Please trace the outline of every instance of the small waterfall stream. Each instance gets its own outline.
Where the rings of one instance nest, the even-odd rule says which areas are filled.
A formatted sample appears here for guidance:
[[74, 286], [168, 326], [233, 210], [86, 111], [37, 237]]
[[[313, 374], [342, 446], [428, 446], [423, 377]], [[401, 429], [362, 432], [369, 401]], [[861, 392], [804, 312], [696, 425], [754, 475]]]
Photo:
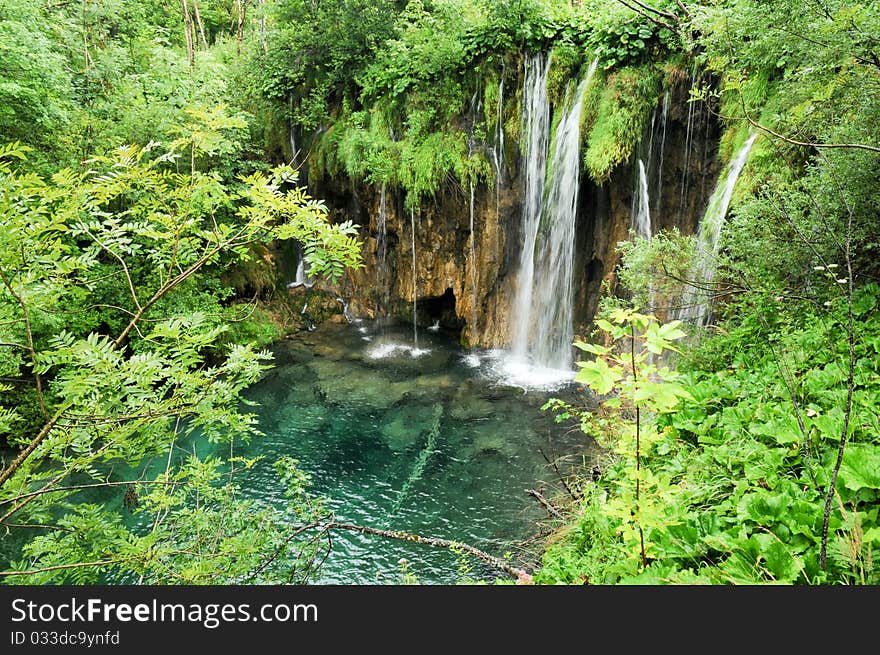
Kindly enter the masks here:
[[[747, 139], [719, 177], [705, 213], [700, 223], [697, 241], [697, 264], [690, 276], [704, 288], [713, 280], [720, 235], [737, 181], [748, 159], [750, 152], [759, 133], [755, 132]], [[708, 292], [687, 284], [682, 295], [682, 303], [677, 318], [689, 321], [699, 325], [704, 325], [708, 319], [711, 300]]]
[[475, 192], [473, 179], [469, 186], [470, 195], [469, 200], [470, 262], [472, 304], [471, 311], [471, 325], [476, 326], [477, 307], [478, 303], [477, 294], [477, 266], [475, 242], [474, 214], [475, 212]]
[[388, 246], [387, 239], [387, 191], [386, 184], [384, 181], [381, 186], [378, 216], [377, 221], [377, 286], [380, 290], [380, 296], [377, 302], [376, 315], [387, 316], [390, 299], [390, 284], [387, 257]]
[[[688, 99], [688, 109], [684, 150], [684, 162], [681, 179], [681, 187], [679, 203], [679, 218], [683, 217], [686, 209], [686, 201], [689, 184], [690, 157], [693, 141], [693, 133], [695, 121], [696, 101]], [[697, 71], [695, 66], [691, 75], [691, 79], [689, 95], [695, 88], [697, 84]]]
[[661, 136], [659, 154], [659, 161], [657, 169], [657, 179], [655, 203], [655, 213], [659, 212], [661, 205], [661, 201], [663, 185], [663, 169], [665, 145], [666, 141], [668, 112], [670, 95], [668, 89], [664, 95], [661, 113], [661, 126], [660, 130]]
[[[491, 150], [496, 174], [495, 181], [496, 221], [499, 225], [501, 221], [500, 208], [500, 199], [503, 169], [504, 147], [503, 110], [504, 84], [505, 71], [502, 64], [502, 71], [501, 78], [499, 82], [497, 110], [494, 143]], [[500, 254], [498, 250], [501, 241], [496, 238], [496, 258]]]
[[[639, 175], [632, 219], [632, 229], [636, 236], [650, 241], [653, 233], [651, 220], [648, 178], [644, 161], [639, 158], [638, 163]], [[647, 313], [653, 313], [655, 306], [655, 295], [652, 289], [648, 298]]]
[[413, 354], [419, 351], [418, 342], [417, 317], [417, 278], [416, 255], [416, 238], [415, 231], [416, 227], [415, 216], [415, 210], [411, 207], [411, 235], [412, 257], [412, 273], [413, 295]]
[[650, 212], [650, 204], [648, 182], [644, 161], [640, 159], [638, 162], [639, 175], [638, 180], [638, 191], [634, 207], [632, 227], [634, 231], [637, 235], [646, 239], [650, 240], [652, 236], [652, 230]]
[[293, 115], [294, 103], [294, 95], [292, 90], [289, 95], [289, 114], [288, 123], [289, 143], [291, 150], [291, 166], [295, 169], [297, 166], [298, 153], [295, 138], [295, 128]]
[[[476, 257], [474, 216], [475, 212], [475, 187], [473, 173], [469, 177], [469, 235], [471, 294], [471, 308], [470, 325], [475, 328], [477, 319], [477, 262]], [[468, 160], [471, 160], [475, 147], [474, 127], [482, 107], [482, 100], [478, 99], [480, 95], [479, 86], [471, 102], [471, 112], [470, 131], [468, 145]]]

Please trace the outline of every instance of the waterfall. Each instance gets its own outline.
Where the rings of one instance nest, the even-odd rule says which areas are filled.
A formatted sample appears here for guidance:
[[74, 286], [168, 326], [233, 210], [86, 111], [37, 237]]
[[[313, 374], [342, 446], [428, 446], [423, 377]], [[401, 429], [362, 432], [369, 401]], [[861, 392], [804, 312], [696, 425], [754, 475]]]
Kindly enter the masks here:
[[[720, 235], [738, 178], [747, 161], [750, 152], [758, 133], [752, 133], [722, 173], [710, 198], [708, 206], [700, 224], [697, 240], [697, 261], [690, 277], [704, 287], [708, 286], [714, 276], [716, 259]], [[709, 292], [687, 285], [682, 295], [682, 306], [678, 314], [679, 319], [691, 321], [699, 325], [704, 325], [708, 319], [710, 299]]]
[[[469, 231], [470, 266], [471, 288], [471, 305], [470, 329], [475, 330], [477, 317], [477, 267], [475, 243], [474, 217], [475, 211], [475, 189], [473, 172], [469, 176]], [[468, 162], [470, 162], [475, 146], [474, 128], [482, 106], [482, 99], [478, 100], [480, 85], [478, 84], [477, 89], [471, 101], [471, 112], [470, 131], [468, 145]]]
[[661, 206], [661, 197], [663, 186], [663, 172], [664, 154], [667, 129], [667, 123], [669, 100], [670, 96], [669, 91], [665, 91], [661, 113], [661, 136], [658, 167], [657, 178], [657, 187], [655, 202], [655, 213], [659, 211]]
[[652, 230], [649, 206], [649, 192], [647, 176], [644, 162], [640, 159], [638, 162], [639, 173], [637, 198], [634, 207], [632, 227], [636, 234], [646, 239], [650, 240], [652, 236]]
[[561, 116], [554, 135], [552, 154], [548, 172], [546, 162], [549, 110], [546, 94], [547, 63], [541, 54], [527, 60], [523, 119], [527, 168], [523, 221], [525, 240], [521, 262], [514, 316], [515, 326], [513, 346], [514, 359], [533, 367], [567, 371], [571, 366], [571, 345], [573, 338], [573, 274], [575, 230], [580, 159], [580, 116], [584, 91], [596, 70], [599, 61], [593, 62], [587, 74], [574, 91], [569, 87]]
[[309, 275], [307, 270], [304, 256], [301, 254], [298, 262], [294, 281], [287, 284], [287, 288], [294, 288], [303, 286], [310, 288], [315, 285], [315, 280]]
[[533, 304], [533, 290], [535, 254], [535, 245], [542, 207], [550, 118], [550, 109], [546, 86], [551, 58], [544, 53], [531, 54], [525, 61], [525, 72], [522, 99], [522, 118], [523, 156], [525, 163], [522, 220], [524, 241], [521, 255], [513, 315], [513, 355], [519, 359], [524, 359], [527, 354]]
[[415, 215], [414, 208], [411, 208], [411, 217], [412, 271], [413, 297], [413, 352], [418, 352], [417, 318], [417, 290], [416, 248], [415, 225]]
[[555, 134], [548, 189], [542, 222], [549, 223], [549, 233], [543, 238], [538, 263], [540, 275], [535, 279], [535, 339], [531, 353], [538, 364], [555, 369], [569, 369], [572, 364], [571, 352], [573, 337], [573, 280], [575, 229], [579, 181], [580, 149], [580, 134], [579, 129], [583, 92], [589, 80], [589, 74], [576, 88], [573, 99], [567, 92], [565, 112], [560, 120]]
[[[648, 179], [644, 162], [640, 159], [638, 163], [639, 174], [638, 179], [638, 189], [635, 202], [632, 223], [632, 229], [637, 236], [650, 241], [652, 237], [652, 228], [650, 212], [650, 203]], [[655, 305], [655, 294], [652, 289], [648, 298], [648, 304], [646, 310], [649, 313], [653, 313]], [[649, 354], [649, 361], [653, 361], [653, 354]]]

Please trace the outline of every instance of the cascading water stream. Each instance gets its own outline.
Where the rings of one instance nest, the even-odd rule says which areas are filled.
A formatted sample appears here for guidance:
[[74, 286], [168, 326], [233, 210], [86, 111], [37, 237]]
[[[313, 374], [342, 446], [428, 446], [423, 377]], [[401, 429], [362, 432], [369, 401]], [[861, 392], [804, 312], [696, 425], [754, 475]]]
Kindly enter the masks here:
[[[504, 138], [503, 119], [504, 69], [502, 64], [502, 71], [501, 78], [499, 82], [498, 97], [494, 144], [492, 150], [493, 160], [496, 171], [495, 183], [496, 215], [496, 223], [500, 225], [501, 218], [500, 213], [500, 195], [502, 180], [502, 163], [504, 155]], [[500, 240], [496, 238], [496, 258], [499, 254], [498, 247], [500, 244]]]
[[545, 188], [543, 172], [547, 172], [547, 136], [549, 116], [546, 94], [547, 63], [540, 54], [527, 60], [523, 119], [527, 168], [523, 221], [525, 237], [518, 282], [514, 319], [513, 357], [517, 367], [527, 369], [527, 382], [533, 384], [546, 376], [536, 374], [540, 369], [559, 380], [568, 378], [571, 365], [571, 345], [573, 338], [573, 272], [575, 231], [580, 161], [580, 116], [584, 91], [595, 72], [599, 61], [594, 61], [587, 74], [575, 90], [568, 88], [565, 104], [554, 135], [552, 153]]
[[[689, 184], [689, 175], [690, 157], [693, 139], [693, 134], [696, 105], [694, 100], [688, 100], [688, 114], [687, 119], [684, 151], [685, 155], [684, 164], [682, 172], [682, 178], [679, 205], [679, 216], [683, 217], [685, 213], [686, 205], [687, 192]], [[697, 83], [696, 65], [691, 76], [691, 82], [689, 95], [692, 93]]]
[[523, 208], [523, 234], [524, 240], [517, 281], [517, 289], [512, 317], [514, 322], [512, 348], [514, 359], [523, 360], [527, 359], [533, 307], [533, 290], [535, 258], [535, 244], [542, 210], [550, 118], [550, 107], [547, 92], [547, 79], [551, 58], [543, 52], [529, 56], [525, 61], [525, 69], [522, 108], [523, 157], [525, 162]]
[[659, 212], [661, 205], [661, 197], [663, 186], [663, 174], [664, 154], [667, 130], [667, 122], [669, 101], [670, 95], [668, 90], [664, 95], [663, 103], [661, 113], [661, 137], [659, 155], [659, 160], [657, 174], [657, 181], [655, 203], [655, 213]]
[[535, 338], [532, 348], [532, 356], [539, 365], [552, 369], [569, 370], [572, 365], [573, 317], [573, 278], [575, 233], [579, 180], [580, 154], [580, 133], [579, 129], [583, 92], [595, 69], [595, 65], [576, 88], [573, 98], [569, 89], [565, 112], [559, 122], [554, 138], [554, 144], [542, 223], [549, 224], [549, 231], [543, 230], [538, 262], [539, 275], [535, 278]]
[[[640, 159], [638, 163], [639, 174], [638, 179], [638, 190], [634, 207], [632, 223], [632, 229], [637, 236], [650, 241], [652, 237], [652, 228], [650, 210], [650, 203], [648, 179], [644, 162]], [[648, 301], [647, 311], [651, 314], [654, 310], [655, 302], [654, 292], [651, 291]]]
[[[700, 223], [697, 241], [697, 264], [690, 277], [704, 288], [708, 286], [714, 276], [717, 252], [721, 230], [726, 217], [737, 181], [745, 165], [758, 133], [753, 133], [744, 143], [722, 173], [710, 198], [707, 209]], [[710, 298], [708, 292], [687, 284], [682, 296], [682, 304], [677, 317], [704, 326], [709, 316]]]
[[309, 288], [315, 285], [315, 280], [309, 275], [307, 270], [304, 256], [301, 254], [298, 262], [294, 281], [288, 283], [287, 288], [294, 288], [302, 286]]
[[633, 218], [632, 228], [637, 235], [646, 239], [650, 240], [652, 236], [652, 230], [649, 205], [650, 206], [649, 192], [647, 176], [644, 162], [640, 159], [638, 162], [639, 173], [638, 184], [638, 191]]
[[290, 112], [288, 123], [289, 139], [289, 143], [291, 150], [291, 166], [295, 169], [297, 165], [296, 163], [298, 156], [295, 139], [295, 128], [293, 116], [294, 98], [292, 90], [289, 95], [289, 114]]
[[412, 256], [412, 274], [413, 296], [413, 354], [417, 353], [419, 349], [418, 344], [417, 319], [417, 275], [416, 258], [415, 213], [414, 208], [411, 208], [411, 234]]
[[[473, 175], [469, 175], [469, 237], [471, 292], [471, 329], [476, 329], [477, 311], [477, 264], [476, 257], [474, 220], [475, 210], [475, 188]], [[474, 128], [479, 113], [482, 107], [482, 102], [479, 98], [479, 85], [471, 102], [471, 125], [468, 146], [468, 161], [470, 162], [475, 147]]]
[[381, 292], [381, 307], [377, 307], [376, 313], [378, 317], [381, 309], [382, 314], [387, 316], [390, 298], [389, 277], [387, 266], [387, 194], [386, 183], [382, 182], [380, 193], [379, 209], [377, 221], [378, 234], [377, 255], [378, 260], [377, 273], [377, 285]]
[[475, 210], [475, 192], [473, 179], [470, 182], [469, 212], [470, 246], [470, 262], [472, 305], [471, 312], [471, 325], [474, 329], [476, 325], [477, 307], [477, 280], [476, 273], [477, 267], [475, 243], [474, 218]]

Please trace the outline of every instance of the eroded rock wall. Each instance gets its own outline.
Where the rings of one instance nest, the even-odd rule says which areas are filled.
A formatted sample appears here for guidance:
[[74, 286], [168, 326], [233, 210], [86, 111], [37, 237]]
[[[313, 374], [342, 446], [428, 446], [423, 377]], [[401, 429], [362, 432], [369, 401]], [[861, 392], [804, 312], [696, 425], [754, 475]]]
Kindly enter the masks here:
[[[471, 253], [469, 190], [456, 183], [446, 184], [435, 197], [424, 200], [415, 214], [415, 283], [418, 325], [426, 328], [438, 322], [443, 329], [459, 331], [463, 345], [505, 348], [511, 340], [512, 310], [522, 239], [520, 220], [522, 185], [519, 161], [513, 161], [502, 177], [501, 187], [483, 184], [475, 188], [474, 219], [474, 257]], [[586, 337], [604, 285], [612, 293], [616, 292], [617, 243], [629, 238], [638, 159], [642, 158], [648, 171], [653, 231], [675, 227], [686, 235], [695, 232], [721, 167], [716, 157], [721, 127], [703, 103], [687, 103], [691, 80], [682, 74], [670, 88], [665, 125], [662, 119], [662, 96], [651, 123], [631, 163], [617, 168], [608, 182], [600, 187], [583, 175], [579, 192], [574, 284], [576, 333]], [[411, 217], [402, 192], [389, 188], [386, 193], [385, 241], [382, 249], [379, 187], [342, 178], [309, 181], [312, 195], [325, 199], [335, 220], [351, 220], [360, 225], [364, 267], [347, 273], [345, 279], [329, 290], [346, 300], [353, 315], [372, 318], [388, 315], [410, 321], [414, 294]]]

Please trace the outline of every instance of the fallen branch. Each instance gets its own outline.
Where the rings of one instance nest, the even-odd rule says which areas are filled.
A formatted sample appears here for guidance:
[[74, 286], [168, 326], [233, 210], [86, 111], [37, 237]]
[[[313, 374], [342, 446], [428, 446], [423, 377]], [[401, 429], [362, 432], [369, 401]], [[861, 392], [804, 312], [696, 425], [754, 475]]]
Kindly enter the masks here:
[[559, 481], [573, 500], [580, 500], [581, 494], [577, 493], [569, 486], [555, 461], [551, 461], [540, 447], [538, 451], [544, 459], [555, 471], [558, 477]]
[[565, 520], [563, 516], [542, 494], [535, 490], [531, 489], [526, 489], [525, 492], [530, 496], [536, 499], [547, 511], [550, 515], [561, 520]]
[[526, 570], [512, 566], [509, 562], [464, 543], [438, 538], [422, 536], [406, 532], [380, 529], [346, 523], [330, 522], [315, 526], [326, 530], [339, 529], [400, 540], [454, 550], [460, 550], [477, 558], [495, 568], [508, 574], [522, 583], [527, 584], [532, 584], [532, 577]]

